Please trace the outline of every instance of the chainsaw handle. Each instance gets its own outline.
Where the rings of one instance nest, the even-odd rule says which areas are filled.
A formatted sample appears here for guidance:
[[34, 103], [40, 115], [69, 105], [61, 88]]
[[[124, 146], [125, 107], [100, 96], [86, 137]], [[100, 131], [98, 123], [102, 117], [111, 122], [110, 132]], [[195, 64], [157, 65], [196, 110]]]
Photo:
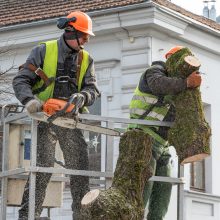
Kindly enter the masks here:
[[80, 107], [81, 109], [82, 104], [84, 101], [82, 97], [73, 96], [72, 103], [74, 106], [74, 107], [71, 112], [72, 113], [75, 115], [78, 115], [79, 111]]
[[[67, 110], [72, 103], [73, 103], [74, 97], [70, 97], [69, 101], [67, 102], [63, 108], [64, 109], [62, 109], [58, 111], [54, 114], [50, 116], [47, 120], [50, 124], [52, 122], [58, 117], [60, 117], [64, 115], [67, 111]], [[72, 109], [75, 109], [75, 105], [74, 108]]]

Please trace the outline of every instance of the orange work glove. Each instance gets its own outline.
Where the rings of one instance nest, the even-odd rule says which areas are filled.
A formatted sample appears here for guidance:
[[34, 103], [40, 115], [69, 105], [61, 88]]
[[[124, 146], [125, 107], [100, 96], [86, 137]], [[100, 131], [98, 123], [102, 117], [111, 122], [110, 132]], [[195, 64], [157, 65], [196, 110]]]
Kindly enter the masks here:
[[198, 71], [194, 71], [194, 72], [190, 74], [187, 78], [187, 88], [195, 88], [201, 85], [202, 78], [201, 77], [201, 76]]

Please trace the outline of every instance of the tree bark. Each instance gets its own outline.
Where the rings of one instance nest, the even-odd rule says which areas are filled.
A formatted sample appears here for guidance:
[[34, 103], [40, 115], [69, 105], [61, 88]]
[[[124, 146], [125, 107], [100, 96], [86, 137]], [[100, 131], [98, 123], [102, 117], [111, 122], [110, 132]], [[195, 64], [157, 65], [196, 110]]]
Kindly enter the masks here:
[[144, 214], [143, 193], [145, 182], [153, 175], [148, 165], [152, 156], [151, 147], [152, 141], [150, 136], [139, 130], [133, 130], [125, 133], [121, 138], [119, 146], [119, 157], [115, 171], [112, 185], [109, 189], [101, 191], [99, 190], [95, 190], [91, 191], [85, 195], [81, 203], [82, 207], [81, 211], [83, 220], [139, 220], [143, 219]]
[[[201, 160], [210, 155], [210, 140], [211, 130], [208, 124], [205, 119], [201, 97], [200, 91], [199, 87], [194, 89], [187, 89], [186, 91], [182, 92], [175, 96], [173, 102], [176, 110], [176, 114], [174, 124], [170, 129], [168, 135], [168, 139], [169, 143], [175, 147], [181, 164], [198, 161]], [[200, 64], [199, 60], [195, 57], [192, 54], [188, 48], [185, 48], [174, 54], [167, 60], [166, 64], [169, 76], [173, 77], [177, 77], [186, 78], [194, 71], [199, 70]]]

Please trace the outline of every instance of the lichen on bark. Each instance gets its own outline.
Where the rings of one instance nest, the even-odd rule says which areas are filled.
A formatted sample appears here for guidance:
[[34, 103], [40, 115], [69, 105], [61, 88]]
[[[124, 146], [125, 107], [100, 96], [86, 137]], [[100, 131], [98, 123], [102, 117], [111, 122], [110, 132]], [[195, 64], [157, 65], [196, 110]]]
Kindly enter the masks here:
[[82, 206], [81, 214], [82, 212], [83, 219], [90, 220], [139, 220], [143, 219], [144, 214], [143, 193], [145, 182], [152, 176], [152, 172], [150, 167], [148, 166], [152, 155], [151, 148], [152, 141], [151, 137], [142, 131], [138, 130], [133, 130], [127, 132], [121, 137], [119, 147], [119, 156], [114, 174], [112, 185], [109, 189], [100, 191], [98, 197], [93, 200], [87, 205]]
[[[205, 119], [201, 97], [200, 88], [196, 88], [194, 89], [188, 89], [180, 93], [175, 96], [173, 102], [176, 110], [176, 114], [174, 124], [169, 130], [168, 137], [169, 143], [175, 147], [181, 163], [195, 162], [195, 161], [203, 159], [210, 154], [210, 140], [211, 130], [208, 124]], [[166, 64], [168, 76], [173, 77], [180, 77], [185, 79], [194, 71], [199, 70], [200, 66], [197, 62], [195, 66], [186, 62], [186, 56], [193, 56], [192, 52], [188, 48], [184, 48], [177, 52], [167, 59]]]

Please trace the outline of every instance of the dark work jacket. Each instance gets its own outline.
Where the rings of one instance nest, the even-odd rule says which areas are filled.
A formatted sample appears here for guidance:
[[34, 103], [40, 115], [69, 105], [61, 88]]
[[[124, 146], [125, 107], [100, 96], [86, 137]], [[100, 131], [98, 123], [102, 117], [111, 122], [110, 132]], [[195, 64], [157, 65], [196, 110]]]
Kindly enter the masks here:
[[[66, 43], [62, 35], [58, 42], [58, 58], [56, 78], [53, 96], [53, 98], [58, 98], [67, 99], [73, 94], [78, 92], [76, 82], [76, 78], [77, 60], [78, 52], [70, 48]], [[27, 64], [31, 63], [37, 67], [43, 68], [43, 64], [44, 60], [46, 47], [45, 44], [41, 44], [33, 48], [29, 56], [26, 61], [24, 68], [20, 70], [13, 80], [13, 88], [15, 92], [16, 97], [21, 103], [25, 105], [28, 101], [34, 98], [32, 91], [33, 86], [41, 79], [33, 72], [32, 72], [27, 68]], [[99, 95], [99, 91], [96, 84], [96, 76], [94, 70], [94, 64], [93, 60], [89, 55], [89, 66], [82, 82], [82, 87], [81, 92], [86, 95], [86, 106], [92, 105], [96, 99]], [[63, 82], [62, 78], [59, 81], [59, 77], [66, 77], [65, 76], [71, 77], [71, 82]]]
[[[172, 77], [168, 77], [167, 75], [166, 66], [164, 62], [162, 61], [156, 61], [152, 63], [152, 64], [142, 75], [139, 82], [139, 90], [144, 93], [149, 93], [158, 96], [161, 100], [162, 98], [164, 104], [167, 104], [166, 97], [178, 94], [180, 92], [184, 91], [187, 87], [186, 80], [181, 78]], [[173, 105], [171, 100], [170, 104], [171, 106], [168, 112], [163, 121], [170, 121], [170, 122], [174, 121], [175, 117], [175, 108]], [[162, 137], [167, 140], [167, 133], [169, 128], [167, 127], [160, 127], [158, 132], [157, 133]]]

